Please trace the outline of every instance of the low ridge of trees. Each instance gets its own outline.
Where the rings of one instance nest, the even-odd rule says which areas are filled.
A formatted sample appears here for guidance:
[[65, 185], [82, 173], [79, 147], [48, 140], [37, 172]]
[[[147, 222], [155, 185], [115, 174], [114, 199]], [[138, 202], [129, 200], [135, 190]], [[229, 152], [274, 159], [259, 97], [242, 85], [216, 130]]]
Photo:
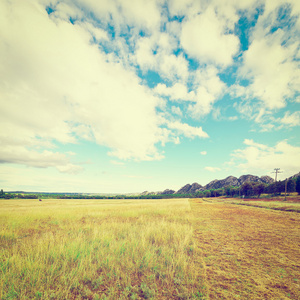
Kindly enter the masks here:
[[52, 198], [59, 199], [154, 199], [177, 198], [192, 198], [215, 197], [223, 196], [228, 197], [258, 198], [263, 194], [267, 194], [275, 196], [285, 192], [285, 186], [287, 193], [297, 192], [300, 196], [300, 175], [296, 178], [289, 179], [286, 181], [279, 181], [268, 184], [253, 182], [245, 182], [241, 187], [233, 186], [227, 186], [223, 188], [214, 189], [199, 191], [193, 194], [159, 194], [137, 195], [101, 195], [87, 194], [65, 193], [38, 193], [36, 194], [19, 192], [11, 193], [5, 193], [1, 188], [0, 194], [0, 198], [5, 199], [10, 199], [14, 198], [21, 199], [47, 199], [45, 198], [54, 199]]

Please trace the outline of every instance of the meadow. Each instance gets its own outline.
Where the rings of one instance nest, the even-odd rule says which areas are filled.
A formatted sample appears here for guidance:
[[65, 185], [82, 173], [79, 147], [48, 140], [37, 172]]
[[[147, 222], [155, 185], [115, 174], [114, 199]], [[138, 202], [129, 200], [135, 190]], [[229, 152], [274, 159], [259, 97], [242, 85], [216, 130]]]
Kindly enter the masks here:
[[209, 199], [126, 200], [69, 200], [47, 199], [40, 202], [36, 200], [0, 200], [0, 299], [300, 299], [300, 213], [280, 211], [259, 207], [244, 206], [228, 202]]
[[187, 199], [175, 199], [162, 201], [150, 200], [49, 200], [40, 201], [34, 200], [1, 200], [0, 227], [0, 299], [168, 299], [204, 298], [201, 269], [193, 236], [191, 208]]

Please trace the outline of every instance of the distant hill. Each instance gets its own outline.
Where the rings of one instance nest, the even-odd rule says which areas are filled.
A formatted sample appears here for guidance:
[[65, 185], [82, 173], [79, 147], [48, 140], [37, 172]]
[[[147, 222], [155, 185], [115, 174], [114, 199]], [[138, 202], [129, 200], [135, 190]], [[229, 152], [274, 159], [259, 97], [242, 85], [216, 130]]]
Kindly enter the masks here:
[[175, 193], [180, 194], [187, 194], [191, 193], [193, 194], [199, 191], [203, 190], [203, 186], [201, 186], [201, 185], [197, 183], [195, 183], [191, 184], [193, 185], [187, 184]]
[[240, 186], [245, 182], [253, 182], [269, 184], [274, 182], [273, 178], [269, 176], [264, 176], [260, 177], [248, 174], [249, 175], [243, 175], [238, 178], [233, 176], [228, 176], [227, 178], [220, 180], [215, 180], [209, 183], [205, 186], [204, 185], [204, 189], [208, 190], [209, 189], [214, 189], [223, 188], [227, 186]]
[[289, 179], [291, 179], [296, 178], [300, 176], [300, 172], [288, 178]]
[[177, 191], [170, 190], [168, 189], [162, 192], [149, 193], [147, 192], [141, 193], [144, 194], [194, 194], [200, 191], [223, 188], [227, 186], [234, 186], [238, 187], [240, 186], [245, 182], [253, 182], [269, 184], [274, 182], [274, 179], [269, 176], [262, 176], [260, 177], [248, 174], [249, 175], [243, 175], [238, 178], [233, 176], [229, 176], [224, 179], [220, 180], [216, 179], [207, 184], [208, 185], [203, 186], [197, 183], [189, 184], [184, 185], [184, 186]]

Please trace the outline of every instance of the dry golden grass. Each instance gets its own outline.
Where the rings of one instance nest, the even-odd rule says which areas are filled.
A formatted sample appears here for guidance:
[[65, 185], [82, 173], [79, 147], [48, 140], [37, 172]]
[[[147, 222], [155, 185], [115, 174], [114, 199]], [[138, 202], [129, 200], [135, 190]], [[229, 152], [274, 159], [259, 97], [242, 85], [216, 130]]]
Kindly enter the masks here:
[[[296, 212], [300, 212], [300, 196], [296, 196], [292, 197], [287, 197], [287, 201], [284, 201], [285, 197], [270, 199], [243, 199], [245, 200], [234, 198], [220, 198], [216, 201], [222, 201], [233, 204], [237, 204], [241, 205], [257, 207], [271, 209], [276, 210], [289, 211]], [[210, 200], [213, 201], [214, 203], [214, 200]]]
[[208, 287], [208, 299], [300, 299], [300, 214], [293, 212], [285, 212], [245, 206], [233, 205], [228, 203], [216, 202], [209, 203], [195, 198], [190, 204], [195, 215], [194, 228], [198, 247], [202, 249], [205, 272], [205, 285]]
[[202, 299], [205, 292], [203, 285], [199, 254], [193, 240], [192, 216], [188, 199], [173, 199], [171, 200], [44, 200], [40, 203], [36, 200], [4, 200], [0, 202], [0, 299], [153, 299]]
[[172, 199], [170, 200], [44, 200], [40, 203], [36, 200], [4, 200], [0, 202], [0, 299], [300, 299], [300, 250], [300, 213], [278, 211], [214, 201], [206, 202], [199, 199]]

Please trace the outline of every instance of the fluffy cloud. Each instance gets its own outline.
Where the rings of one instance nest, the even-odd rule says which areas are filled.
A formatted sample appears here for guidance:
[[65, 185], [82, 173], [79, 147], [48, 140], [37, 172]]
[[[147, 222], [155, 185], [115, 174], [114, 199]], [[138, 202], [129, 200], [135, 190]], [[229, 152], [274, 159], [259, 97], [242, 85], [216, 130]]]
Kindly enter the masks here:
[[136, 44], [136, 48], [135, 53], [132, 57], [132, 60], [145, 72], [149, 70], [155, 71], [159, 73], [162, 78], [167, 79], [172, 81], [179, 80], [183, 82], [186, 82], [189, 75], [188, 68], [188, 63], [182, 54], [174, 55], [172, 52], [177, 46], [176, 40], [172, 36], [165, 33], [157, 33], [149, 37], [141, 37], [137, 39]]
[[[123, 159], [152, 160], [162, 158], [154, 145], [162, 140], [159, 118], [156, 113], [156, 108], [159, 103], [159, 99], [153, 96], [150, 90], [141, 84], [140, 80], [134, 72], [125, 68], [122, 64], [110, 60], [110, 56], [100, 51], [91, 41], [95, 33], [95, 38], [100, 38], [100, 31], [95, 32], [94, 27], [81, 23], [73, 25], [69, 22], [47, 14], [44, 7], [33, 1], [20, 2], [16, 1], [1, 1], [0, 8], [3, 13], [0, 22], [0, 76], [1, 80], [0, 89], [0, 94], [2, 101], [2, 109], [0, 138], [4, 140], [11, 137], [25, 146], [21, 149], [16, 147], [14, 151], [26, 151], [26, 145], [37, 146], [41, 141], [45, 142], [58, 141], [62, 143], [74, 143], [78, 141], [78, 137], [92, 139], [101, 145], [105, 145], [112, 149], [110, 154]], [[33, 152], [27, 157], [32, 158], [37, 153]], [[67, 168], [60, 166], [60, 170], [65, 172]]]
[[182, 112], [180, 108], [176, 106], [172, 106], [171, 110], [173, 114], [177, 115], [182, 116]]
[[277, 108], [281, 108], [285, 106], [285, 100], [292, 97], [299, 88], [300, 83], [299, 79], [300, 75], [297, 63], [293, 59], [296, 49], [296, 44], [289, 47], [282, 47], [280, 39], [273, 37], [267, 37], [261, 40], [254, 40], [248, 50], [244, 54], [244, 64], [241, 70], [245, 77], [251, 79], [252, 83], [249, 87], [252, 97], [262, 100], [266, 107], [272, 109]]
[[[293, 21], [292, 14], [299, 14], [299, 10], [294, 2], [290, 1], [291, 11], [287, 10], [289, 1], [285, 3], [278, 1], [266, 1], [264, 13], [259, 17], [250, 39], [251, 43], [248, 50], [243, 53], [243, 64], [239, 71], [240, 76], [250, 81], [249, 86], [240, 89], [240, 94], [249, 99], [259, 99], [264, 107], [268, 109], [275, 109], [282, 108], [286, 105], [286, 101], [292, 99], [299, 92], [300, 80], [299, 62], [296, 60], [298, 54], [299, 44], [297, 29]], [[283, 10], [285, 10], [285, 14], [281, 15]]]
[[224, 82], [219, 78], [218, 74], [218, 70], [213, 66], [209, 66], [198, 70], [194, 73], [194, 80], [193, 84], [196, 94], [195, 99], [197, 103], [189, 105], [189, 110], [191, 114], [194, 118], [200, 118], [206, 115], [211, 112], [214, 103], [223, 95], [226, 90], [226, 86]]
[[161, 20], [160, 5], [160, 1], [153, 0], [149, 1], [143, 0], [104, 0], [100, 1], [86, 0], [78, 0], [77, 3], [82, 7], [93, 13], [99, 20], [107, 22], [113, 22], [113, 24], [118, 30], [122, 30], [122, 27], [132, 26], [152, 32], [159, 28]]
[[170, 122], [167, 124], [168, 128], [173, 129], [174, 129], [179, 132], [178, 133], [190, 138], [198, 137], [203, 138], [207, 138], [209, 137], [207, 133], [202, 130], [202, 127], [193, 127], [185, 123], [181, 123], [177, 121], [174, 122]]
[[284, 177], [287, 177], [299, 172], [300, 166], [300, 147], [295, 146], [291, 145], [285, 140], [278, 142], [274, 147], [270, 147], [266, 145], [262, 144], [256, 143], [252, 140], [245, 139], [243, 143], [247, 146], [242, 149], [236, 149], [232, 154], [233, 160], [237, 165], [243, 172], [251, 172], [259, 174], [265, 174], [272, 171], [276, 167], [280, 168], [284, 173]]
[[217, 167], [210, 167], [208, 166], [204, 168], [206, 170], [210, 172], [222, 171], [221, 170], [221, 169]]
[[193, 78], [193, 84], [190, 91], [186, 85], [178, 82], [173, 85], [168, 87], [164, 84], [158, 84], [155, 89], [155, 94], [162, 96], [169, 97], [170, 100], [179, 101], [187, 101], [192, 102], [188, 107], [188, 111], [190, 115], [197, 119], [206, 115], [211, 112], [214, 103], [223, 95], [226, 90], [226, 86], [224, 82], [219, 78], [218, 74], [218, 70], [212, 66], [208, 66], [210, 67], [203, 68], [191, 73]]
[[300, 111], [299, 111], [292, 113], [288, 112], [287, 111], [282, 119], [278, 120], [279, 122], [280, 123], [286, 126], [291, 127], [296, 126], [300, 126]]
[[38, 152], [34, 150], [29, 150], [24, 147], [20, 145], [18, 146], [14, 145], [14, 146], [3, 145], [0, 150], [0, 163], [11, 163], [23, 165], [31, 167], [46, 168], [51, 167], [55, 167], [59, 171], [63, 173], [77, 174], [83, 170], [82, 166], [78, 166], [71, 163], [70, 162], [67, 156], [61, 153], [49, 151], [45, 150], [41, 152]]
[[212, 63], [221, 66], [229, 66], [233, 61], [233, 57], [239, 49], [239, 39], [234, 35], [226, 32], [228, 29], [225, 21], [217, 17], [215, 10], [212, 8], [208, 8], [207, 10], [184, 22], [182, 26], [181, 43], [182, 46], [189, 55], [198, 59], [202, 63]]
[[196, 96], [193, 90], [189, 92], [186, 86], [186, 85], [179, 83], [175, 83], [172, 87], [168, 87], [164, 84], [159, 83], [155, 88], [155, 93], [161, 96], [165, 96], [170, 98], [170, 100], [192, 101], [196, 101]]

